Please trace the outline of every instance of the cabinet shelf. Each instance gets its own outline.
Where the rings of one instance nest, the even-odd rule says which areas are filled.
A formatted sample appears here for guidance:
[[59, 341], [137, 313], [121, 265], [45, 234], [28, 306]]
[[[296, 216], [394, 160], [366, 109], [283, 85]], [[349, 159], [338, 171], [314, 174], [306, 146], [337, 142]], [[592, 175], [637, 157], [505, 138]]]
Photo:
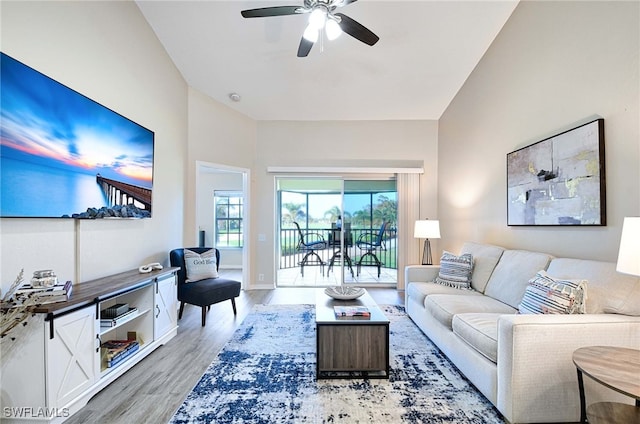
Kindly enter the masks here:
[[150, 309], [146, 309], [142, 311], [139, 310], [132, 313], [113, 326], [105, 327], [107, 326], [100, 326], [100, 334], [101, 336], [108, 333], [113, 331], [138, 318], [150, 312]]

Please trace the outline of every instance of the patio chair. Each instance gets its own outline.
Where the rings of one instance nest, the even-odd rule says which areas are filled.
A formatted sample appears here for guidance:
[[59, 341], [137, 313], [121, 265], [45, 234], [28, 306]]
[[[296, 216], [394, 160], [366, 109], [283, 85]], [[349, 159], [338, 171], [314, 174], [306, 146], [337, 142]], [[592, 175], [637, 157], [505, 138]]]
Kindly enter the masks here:
[[316, 251], [327, 249], [328, 245], [325, 239], [320, 233], [311, 231], [305, 231], [304, 234], [298, 223], [294, 221], [294, 225], [296, 226], [299, 237], [297, 249], [302, 252], [306, 252], [300, 264], [301, 268], [301, 274], [304, 278], [304, 266], [316, 265], [320, 265], [322, 275], [324, 276], [324, 267], [325, 263]]
[[381, 268], [383, 264], [379, 259], [376, 253], [378, 249], [382, 249], [384, 241], [383, 239], [387, 225], [387, 222], [383, 222], [378, 232], [376, 233], [372, 231], [367, 231], [361, 234], [356, 243], [356, 246], [362, 251], [367, 251], [359, 258], [357, 265], [357, 274], [359, 277], [362, 263], [367, 256], [371, 257], [375, 266], [377, 266], [378, 278], [380, 278], [381, 272]]
[[[353, 246], [353, 239], [351, 231], [351, 223], [346, 223], [342, 226], [339, 227], [336, 223], [333, 223], [331, 231], [329, 235], [329, 240], [328, 245], [333, 246], [333, 253], [327, 269], [327, 276], [328, 276], [333, 266], [336, 259], [344, 259], [351, 273], [352, 277], [354, 276], [351, 257], [348, 255], [349, 247]], [[344, 230], [344, 250], [342, 249], [341, 242], [341, 234]]]

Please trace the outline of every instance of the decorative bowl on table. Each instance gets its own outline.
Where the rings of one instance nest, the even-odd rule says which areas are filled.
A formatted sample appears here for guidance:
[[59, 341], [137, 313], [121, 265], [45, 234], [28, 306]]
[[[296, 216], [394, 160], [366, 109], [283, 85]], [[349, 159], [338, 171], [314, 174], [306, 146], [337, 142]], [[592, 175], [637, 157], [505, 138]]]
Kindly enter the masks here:
[[340, 300], [350, 300], [355, 299], [361, 296], [366, 292], [364, 288], [353, 287], [337, 286], [335, 287], [330, 287], [325, 289], [325, 294], [335, 299]]

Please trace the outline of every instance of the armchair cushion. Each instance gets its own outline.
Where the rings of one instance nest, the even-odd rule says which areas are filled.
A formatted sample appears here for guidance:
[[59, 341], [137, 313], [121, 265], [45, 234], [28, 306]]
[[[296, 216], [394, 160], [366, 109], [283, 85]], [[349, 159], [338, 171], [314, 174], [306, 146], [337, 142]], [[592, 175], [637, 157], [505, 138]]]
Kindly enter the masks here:
[[198, 253], [188, 249], [184, 249], [184, 260], [186, 268], [186, 276], [187, 274], [186, 282], [189, 283], [211, 278], [218, 278], [216, 255], [213, 249], [208, 250], [199, 254]]
[[179, 287], [179, 301], [198, 306], [207, 306], [225, 300], [231, 299], [237, 297], [240, 293], [241, 286], [240, 282], [222, 278], [205, 279], [195, 282], [184, 284]]

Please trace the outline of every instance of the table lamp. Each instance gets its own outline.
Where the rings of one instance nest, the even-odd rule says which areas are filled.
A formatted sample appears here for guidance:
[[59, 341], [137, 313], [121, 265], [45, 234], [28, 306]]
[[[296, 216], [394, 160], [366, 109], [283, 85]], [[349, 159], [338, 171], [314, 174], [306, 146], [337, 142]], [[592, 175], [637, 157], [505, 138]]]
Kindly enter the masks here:
[[616, 270], [621, 273], [629, 274], [637, 276], [640, 276], [640, 217], [625, 217], [624, 219]]
[[414, 238], [425, 238], [422, 262], [423, 265], [432, 265], [432, 257], [429, 239], [439, 239], [440, 235], [439, 220], [418, 220], [415, 222], [414, 233]]

